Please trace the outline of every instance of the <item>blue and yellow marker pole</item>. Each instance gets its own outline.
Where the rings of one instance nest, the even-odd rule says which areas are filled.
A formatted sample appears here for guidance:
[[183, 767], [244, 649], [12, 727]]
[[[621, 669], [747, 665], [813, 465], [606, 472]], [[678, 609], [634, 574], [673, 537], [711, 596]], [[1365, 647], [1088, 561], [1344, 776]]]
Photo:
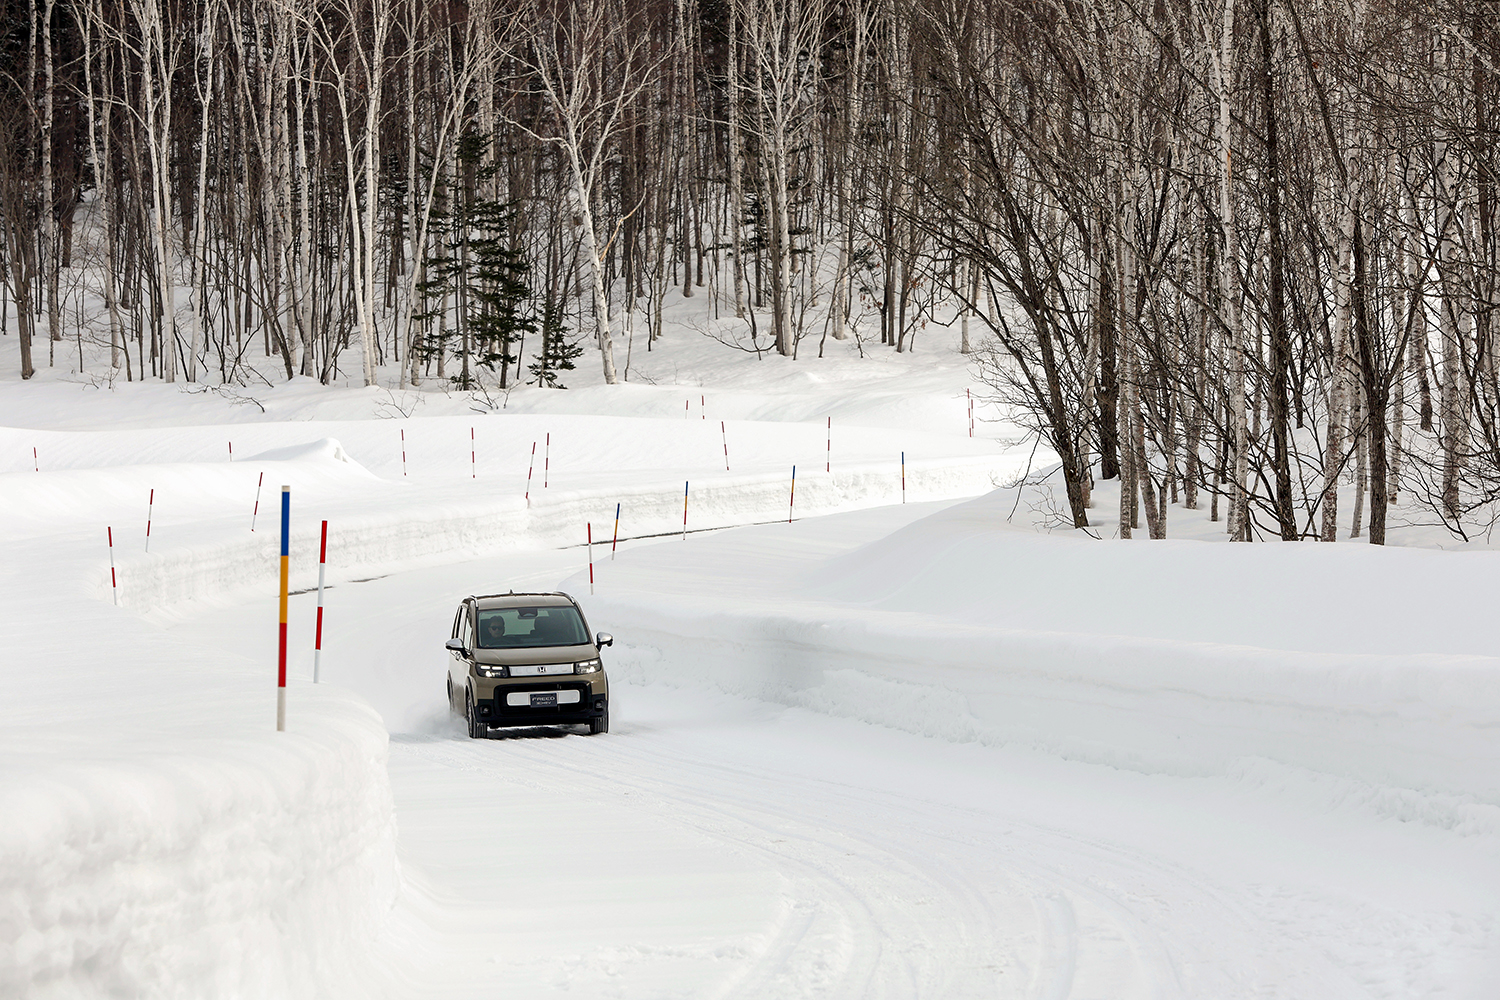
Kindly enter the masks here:
[[280, 578], [278, 660], [277, 732], [285, 730], [285, 700], [287, 669], [288, 592], [289, 572], [289, 532], [290, 510], [290, 485], [283, 485], [281, 507]]

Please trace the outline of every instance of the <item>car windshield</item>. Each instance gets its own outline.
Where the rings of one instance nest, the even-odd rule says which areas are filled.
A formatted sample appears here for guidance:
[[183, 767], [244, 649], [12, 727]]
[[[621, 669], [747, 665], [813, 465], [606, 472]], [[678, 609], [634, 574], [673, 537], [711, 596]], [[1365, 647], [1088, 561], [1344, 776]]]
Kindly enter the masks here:
[[577, 610], [571, 606], [552, 606], [491, 609], [479, 611], [478, 645], [480, 649], [519, 648], [581, 645], [589, 642], [584, 624]]

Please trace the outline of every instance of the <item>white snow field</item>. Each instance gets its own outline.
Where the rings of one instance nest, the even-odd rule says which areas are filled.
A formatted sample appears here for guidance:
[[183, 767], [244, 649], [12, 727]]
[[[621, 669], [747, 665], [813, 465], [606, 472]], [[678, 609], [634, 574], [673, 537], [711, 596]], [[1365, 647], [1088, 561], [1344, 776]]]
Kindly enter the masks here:
[[[1500, 644], [1494, 613], [1500, 554], [1409, 527], [1395, 534], [1404, 547], [1209, 544], [1222, 525], [1174, 507], [1173, 542], [1125, 542], [1051, 530], [1045, 487], [1011, 485], [1049, 457], [987, 405], [969, 439], [964, 363], [934, 334], [927, 354], [758, 361], [703, 340], [665, 341], [633, 369], [655, 383], [512, 392], [503, 410], [478, 413], [469, 395], [293, 385], [232, 394], [158, 385], [98, 385], [54, 372], [0, 394], [0, 997], [84, 997], [1171, 998], [1489, 998], [1500, 992]], [[468, 593], [561, 588], [579, 596], [594, 628], [611, 632], [612, 733], [530, 729], [472, 742], [445, 708], [443, 643], [456, 602]], [[286, 734], [274, 732], [277, 508], [281, 484], [292, 486], [291, 680]], [[322, 684], [311, 683], [318, 521], [330, 535]], [[595, 595], [589, 596], [585, 526], [607, 539], [619, 503], [623, 544], [595, 546]], [[106, 527], [113, 529], [119, 607], [111, 589]], [[791, 465], [798, 465], [795, 520], [787, 524]], [[1097, 520], [1113, 523], [1113, 498], [1100, 489]], [[689, 535], [682, 537], [682, 482], [689, 482]]]

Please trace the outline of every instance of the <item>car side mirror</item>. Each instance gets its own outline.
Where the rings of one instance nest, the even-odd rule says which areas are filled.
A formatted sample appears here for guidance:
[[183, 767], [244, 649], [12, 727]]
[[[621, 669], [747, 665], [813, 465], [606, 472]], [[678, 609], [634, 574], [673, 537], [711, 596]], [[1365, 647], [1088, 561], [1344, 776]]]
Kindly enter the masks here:
[[601, 648], [608, 646], [612, 646], [613, 642], [613, 637], [610, 633], [600, 632], [596, 634], [596, 647]]
[[463, 655], [467, 655], [468, 651], [461, 638], [451, 638], [444, 643], [447, 650], [459, 653]]

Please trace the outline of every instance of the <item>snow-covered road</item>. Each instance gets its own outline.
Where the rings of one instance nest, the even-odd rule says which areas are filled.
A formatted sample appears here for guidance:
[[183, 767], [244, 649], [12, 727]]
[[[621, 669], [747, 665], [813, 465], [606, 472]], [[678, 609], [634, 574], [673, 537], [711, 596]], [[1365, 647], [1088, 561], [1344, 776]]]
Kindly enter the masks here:
[[[455, 601], [465, 593], [514, 587], [587, 589], [576, 549], [523, 553], [395, 574], [331, 591], [326, 677], [370, 697], [392, 729], [389, 769], [396, 803], [403, 882], [395, 916], [359, 989], [386, 995], [701, 997], [995, 997], [1061, 998], [1482, 996], [1500, 980], [1492, 895], [1497, 869], [1492, 840], [1380, 817], [1320, 776], [1248, 763], [1230, 775], [1187, 777], [1115, 769], [1013, 747], [931, 738], [694, 685], [693, 644], [643, 650], [632, 637], [647, 628], [604, 594], [619, 582], [676, 565], [689, 579], [721, 551], [747, 546], [782, 568], [855, 550], [946, 506], [913, 504], [761, 529], [741, 547], [740, 531], [626, 548], [617, 564], [602, 564], [593, 625], [616, 633], [614, 732], [600, 739], [542, 729], [471, 742], [445, 713], [440, 644]], [[183, 638], [263, 645], [270, 601], [197, 615], [172, 626]], [[677, 675], [676, 683], [644, 680], [648, 673]], [[310, 594], [293, 611], [306, 619]], [[815, 547], [796, 530], [828, 540]]]

